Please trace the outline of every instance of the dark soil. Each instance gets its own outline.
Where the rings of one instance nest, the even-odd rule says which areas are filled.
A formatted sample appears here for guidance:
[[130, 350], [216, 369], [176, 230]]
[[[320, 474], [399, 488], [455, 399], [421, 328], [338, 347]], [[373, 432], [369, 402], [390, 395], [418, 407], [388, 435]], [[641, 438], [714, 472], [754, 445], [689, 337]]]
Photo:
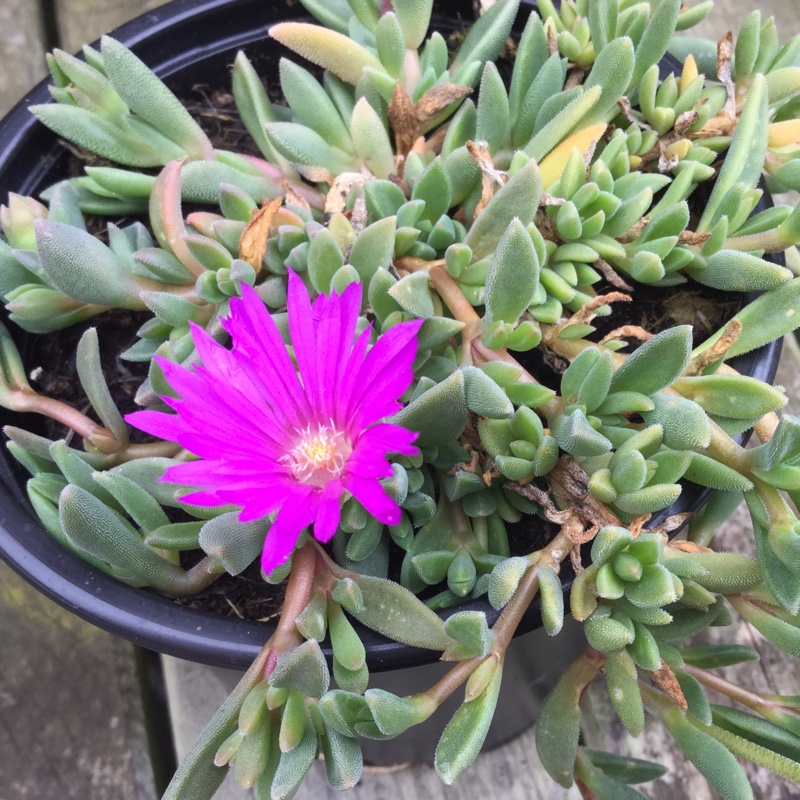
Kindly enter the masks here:
[[[183, 100], [184, 105], [212, 142], [215, 148], [233, 151], [240, 154], [263, 158], [263, 155], [247, 131], [235, 107], [233, 95], [226, 91], [216, 90], [205, 84], [198, 84], [193, 87], [197, 99]], [[282, 96], [270, 97], [271, 102], [282, 101]]]
[[[98, 421], [81, 387], [76, 368], [76, 353], [78, 342], [87, 329], [94, 327], [98, 330], [102, 369], [112, 395], [121, 413], [126, 414], [139, 409], [133, 399], [148, 371], [148, 363], [123, 361], [118, 355], [136, 342], [136, 331], [152, 315], [148, 312], [135, 312], [124, 310], [116, 310], [101, 314], [84, 322], [48, 335], [34, 337], [30, 355], [26, 360], [33, 387], [43, 394], [57, 397]], [[45, 418], [46, 436], [55, 440], [63, 438], [72, 431], [51, 418]], [[150, 437], [131, 428], [131, 439], [136, 442], [145, 441]]]
[[[724, 293], [691, 281], [687, 284], [666, 288], [654, 287], [636, 283], [635, 288], [635, 302], [614, 304], [612, 316], [596, 317], [591, 324], [597, 328], [597, 333], [588, 338], [598, 341], [615, 329], [625, 325], [639, 326], [653, 334], [679, 325], [691, 325], [693, 329], [693, 346], [697, 346], [718, 330], [722, 325], [739, 311], [743, 304], [743, 296], [737, 293]], [[630, 353], [641, 343], [632, 340], [630, 345], [623, 352]], [[612, 289], [602, 285], [597, 290], [600, 295]]]
[[[265, 582], [261, 576], [258, 560], [237, 577], [224, 573], [209, 588], [198, 594], [191, 597], [176, 599], [176, 603], [193, 609], [230, 617], [235, 617], [251, 621], [265, 622], [278, 617], [282, 608], [286, 584], [274, 585]], [[186, 567], [199, 560], [203, 554], [199, 551], [182, 554], [182, 564]]]

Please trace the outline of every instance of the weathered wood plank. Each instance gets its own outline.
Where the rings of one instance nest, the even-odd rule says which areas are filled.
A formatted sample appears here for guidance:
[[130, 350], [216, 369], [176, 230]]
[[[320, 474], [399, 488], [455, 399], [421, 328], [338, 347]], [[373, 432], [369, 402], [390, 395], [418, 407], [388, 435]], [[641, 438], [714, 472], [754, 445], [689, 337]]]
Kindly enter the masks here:
[[42, 43], [42, 26], [37, 3], [33, 3], [28, 0], [3, 0], [0, 4], [0, 62], [3, 66], [0, 70], [0, 118], [45, 74], [44, 49]]
[[93, 41], [134, 17], [164, 4], [167, 0], [56, 0], [58, 33], [61, 48], [69, 52], [77, 51], [84, 44]]
[[155, 782], [150, 760], [133, 646], [91, 626], [44, 597], [0, 562], [0, 769], [0, 798], [39, 800], [156, 800]]

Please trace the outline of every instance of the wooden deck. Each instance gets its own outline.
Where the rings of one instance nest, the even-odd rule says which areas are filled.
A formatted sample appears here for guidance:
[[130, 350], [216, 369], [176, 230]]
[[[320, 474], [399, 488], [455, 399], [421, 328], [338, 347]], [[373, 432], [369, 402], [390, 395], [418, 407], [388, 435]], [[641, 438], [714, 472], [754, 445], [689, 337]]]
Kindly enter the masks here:
[[[168, 779], [172, 756], [169, 740], [172, 733], [178, 754], [184, 751], [226, 695], [235, 675], [170, 658], [163, 658], [166, 697], [158, 695], [164, 685], [152, 678], [155, 657], [86, 624], [46, 599], [0, 564], [0, 800], [155, 800]], [[58, 46], [71, 51], [138, 14], [161, 4], [158, 0], [0, 0], [0, 115], [4, 114], [44, 72], [44, 48]], [[556, 786], [539, 767], [531, 731], [503, 747], [480, 756], [472, 770], [455, 787], [444, 787], [429, 766], [416, 766], [394, 772], [369, 772], [350, 796], [355, 800], [426, 797], [430, 800], [472, 800], [479, 797], [515, 800], [577, 800], [579, 794]], [[600, 685], [591, 688], [585, 701], [587, 721], [583, 733], [586, 745], [658, 760], [673, 768], [666, 779], [641, 789], [652, 800], [712, 800], [717, 796], [677, 751], [662, 727], [650, 723], [641, 739], [631, 741], [617, 721]], [[736, 640], [759, 649], [761, 661], [728, 670], [743, 685], [762, 691], [800, 694], [800, 672], [796, 665], [742, 623], [735, 628]], [[787, 800], [800, 797], [800, 787], [747, 765], [757, 800]], [[775, 16], [783, 40], [800, 29], [796, 0], [763, 0], [761, 8]], [[800, 359], [796, 345], [786, 349], [778, 382], [785, 385], [794, 399], [791, 410], [800, 414]], [[718, 0], [711, 31], [723, 24], [735, 27], [752, 6], [739, 0]], [[727, 549], [743, 551], [751, 544], [744, 513], [730, 521], [721, 539]], [[315, 768], [297, 796], [302, 800], [333, 798], [321, 769]], [[225, 800], [243, 796], [226, 785], [216, 797]], [[39, 13], [42, 7], [55, 9], [46, 19]]]

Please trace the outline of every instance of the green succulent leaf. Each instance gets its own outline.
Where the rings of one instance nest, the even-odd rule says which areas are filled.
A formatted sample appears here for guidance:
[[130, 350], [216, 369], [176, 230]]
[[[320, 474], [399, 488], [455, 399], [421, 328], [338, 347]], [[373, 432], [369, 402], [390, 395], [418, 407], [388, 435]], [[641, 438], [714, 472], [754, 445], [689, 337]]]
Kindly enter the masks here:
[[382, 72], [382, 66], [376, 57], [368, 50], [341, 33], [318, 26], [300, 22], [284, 22], [272, 26], [269, 31], [271, 37], [277, 40], [313, 63], [326, 69], [348, 83], [355, 85], [361, 76], [364, 69], [370, 67]]
[[212, 796], [220, 786], [227, 772], [216, 765], [214, 756], [226, 740], [237, 731], [237, 720], [244, 702], [254, 688], [260, 684], [263, 679], [263, 670], [267, 655], [265, 650], [255, 661], [230, 695], [209, 722], [182, 760], [164, 795], [164, 800], [191, 800], [197, 796]]
[[541, 178], [537, 165], [534, 161], [530, 161], [512, 176], [502, 188], [498, 190], [471, 227], [464, 242], [468, 246], [472, 249], [473, 262], [491, 256], [497, 249], [501, 239], [505, 236], [509, 226], [516, 218], [524, 226], [529, 224], [533, 219], [542, 189]]
[[753, 796], [751, 788], [744, 771], [729, 750], [699, 726], [695, 726], [683, 713], [676, 709], [661, 713], [661, 718], [680, 749], [722, 796], [731, 800], [752, 800]]
[[573, 784], [573, 772], [577, 753], [580, 730], [580, 711], [579, 702], [584, 689], [595, 676], [598, 666], [582, 656], [571, 665], [545, 699], [541, 707], [535, 733], [537, 750], [543, 766], [550, 776], [566, 789]]
[[501, 51], [511, 30], [519, 5], [519, 0], [498, 0], [478, 20], [471, 28], [462, 44], [450, 69], [454, 83], [466, 85], [467, 76], [470, 65], [476, 63], [480, 64], [494, 60]]
[[349, 609], [351, 614], [363, 624], [395, 640], [417, 647], [438, 650], [445, 650], [453, 644], [453, 640], [446, 634], [442, 620], [409, 591], [398, 584], [388, 580], [360, 575], [355, 575], [351, 578], [361, 591], [363, 599], [363, 607], [359, 609]]
[[147, 66], [126, 47], [111, 37], [106, 36], [101, 39], [102, 56], [104, 69], [114, 87], [131, 110], [185, 150], [194, 159], [213, 158], [213, 147], [206, 135], [177, 98], [156, 76]]
[[133, 275], [105, 244], [85, 231], [65, 224], [42, 219], [35, 222], [37, 252], [45, 273], [54, 286], [69, 296], [86, 303], [140, 310], [145, 306], [139, 296], [140, 291], [159, 288], [156, 284]]
[[716, 218], [717, 212], [728, 192], [738, 183], [748, 187], [755, 187], [763, 167], [767, 145], [768, 131], [764, 121], [768, 116], [768, 101], [766, 80], [763, 75], [756, 75], [748, 90], [746, 101], [723, 166], [697, 228], [698, 233], [709, 231]]
[[628, 756], [614, 754], [587, 748], [583, 748], [583, 752], [594, 765], [600, 769], [610, 777], [625, 784], [634, 784], [647, 782], [661, 777], [667, 772], [667, 768], [662, 765]]
[[239, 574], [253, 562], [263, 549], [264, 541], [271, 525], [267, 518], [248, 523], [238, 522], [238, 512], [229, 512], [218, 516], [205, 523], [200, 532], [199, 545], [206, 553], [220, 562], [231, 576]]
[[320, 697], [327, 692], [330, 682], [330, 676], [326, 661], [319, 644], [316, 640], [311, 639], [279, 656], [277, 663], [269, 679], [270, 686], [297, 691], [309, 697]]
[[434, 763], [437, 773], [447, 785], [451, 785], [473, 762], [477, 756], [488, 732], [495, 710], [502, 680], [502, 667], [498, 667], [494, 672], [490, 682], [481, 694], [462, 705], [445, 729], [437, 746]]
[[462, 432], [467, 420], [464, 373], [457, 370], [447, 378], [426, 391], [410, 403], [392, 419], [395, 423], [420, 433], [417, 443], [421, 446], [434, 446], [444, 444], [458, 437]]
[[635, 391], [647, 395], [651, 395], [669, 385], [682, 373], [689, 361], [691, 342], [691, 328], [687, 326], [679, 326], [660, 333], [650, 339], [637, 349], [615, 373], [611, 386], [611, 391]]
[[490, 266], [486, 281], [486, 294], [485, 301], [488, 319], [493, 322], [500, 320], [510, 323], [515, 323], [530, 304], [538, 285], [539, 271], [539, 260], [532, 239], [522, 222], [515, 217], [508, 226], [498, 244]]

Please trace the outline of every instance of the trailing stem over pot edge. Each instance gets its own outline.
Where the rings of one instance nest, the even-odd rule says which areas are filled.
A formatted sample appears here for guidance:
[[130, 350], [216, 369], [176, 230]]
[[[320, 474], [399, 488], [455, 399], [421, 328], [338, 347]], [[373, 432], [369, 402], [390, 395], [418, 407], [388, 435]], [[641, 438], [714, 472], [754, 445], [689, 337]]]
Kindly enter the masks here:
[[[198, 593], [224, 572], [239, 574], [261, 554], [269, 582], [288, 580], [282, 617], [261, 655], [183, 762], [165, 797], [194, 799], [211, 796], [230, 765], [238, 783], [273, 798], [291, 797], [320, 751], [332, 786], [348, 789], [362, 773], [358, 736], [387, 740], [423, 721], [463, 685], [466, 697], [436, 748], [436, 770], [449, 784], [473, 763], [492, 718], [508, 645], [531, 600], [539, 595], [546, 632], [558, 635], [565, 611], [559, 571], [568, 558], [578, 573], [568, 599], [589, 643], [544, 702], [537, 727], [537, 747], [545, 769], [565, 787], [576, 781], [586, 797], [638, 797], [628, 785], [660, 776], [661, 766], [579, 748], [580, 696], [600, 674], [627, 731], [641, 733], [645, 708], [663, 722], [686, 754], [726, 799], [753, 796], [734, 755], [744, 756], [794, 781], [800, 778], [800, 724], [796, 699], [746, 693], [711, 670], [757, 656], [742, 646], [685, 647], [684, 640], [711, 625], [726, 625], [732, 608], [788, 653], [800, 658], [799, 422], [774, 413], [786, 402], [782, 390], [737, 373], [726, 361], [794, 330], [800, 280], [764, 256], [800, 242], [800, 210], [780, 205], [754, 214], [763, 178], [776, 189], [800, 188], [793, 172], [799, 148], [800, 39], [780, 47], [773, 23], [751, 13], [737, 36], [722, 37], [710, 69], [705, 44], [684, 59], [680, 75], [658, 76], [673, 34], [700, 21], [710, 5], [571, 0], [526, 18], [507, 84], [497, 66], [519, 8], [513, 0], [493, 3], [455, 48], [429, 25], [432, 4], [414, 0], [329, 7], [307, 0], [303, 4], [323, 25], [287, 21], [271, 28], [271, 36], [323, 71], [281, 60], [280, 87], [287, 106], [273, 104], [244, 53], [233, 66], [233, 90], [239, 112], [263, 159], [216, 148], [182, 105], [140, 60], [112, 38], [79, 59], [57, 51], [49, 58], [55, 102], [32, 109], [54, 132], [106, 160], [34, 199], [13, 195], [0, 212], [0, 290], [12, 320], [32, 333], [52, 332], [116, 308], [151, 312], [123, 359], [150, 364], [130, 422], [161, 438], [135, 445], [102, 375], [97, 334], [89, 327], [78, 347], [76, 366], [94, 417], [35, 391], [4, 329], [0, 402], [9, 409], [51, 415], [83, 438], [83, 449], [8, 426], [9, 450], [31, 472], [28, 494], [48, 533], [102, 571], [175, 597]], [[635, 298], [635, 283], [667, 288], [690, 281], [728, 292], [766, 292], [695, 349], [688, 325], [656, 333], [625, 323], [600, 340], [594, 321]], [[397, 641], [440, 652], [453, 668], [431, 689], [407, 698], [370, 688], [365, 649], [350, 618]], [[752, 517], [757, 559], [710, 550], [712, 534], [744, 497]], [[689, 542], [667, 542], [686, 516], [647, 526], [681, 494], [683, 479], [718, 491], [689, 525]], [[556, 523], [560, 531], [543, 549], [511, 556], [506, 527], [534, 516]], [[491, 629], [482, 611], [433, 612], [485, 594], [501, 615]], [[546, 387], [524, 353], [537, 349], [560, 373], [557, 391]], [[703, 686], [721, 691], [759, 715], [710, 706]], [[114, 218], [102, 239], [86, 230], [86, 214]], [[762, 445], [746, 451], [732, 438], [754, 426]], [[390, 550], [403, 558], [398, 583], [387, 579]], [[335, 690], [319, 642], [332, 641]], [[187, 549], [206, 553], [190, 570], [179, 563]], [[702, 211], [691, 203], [703, 183], [712, 187]]]

